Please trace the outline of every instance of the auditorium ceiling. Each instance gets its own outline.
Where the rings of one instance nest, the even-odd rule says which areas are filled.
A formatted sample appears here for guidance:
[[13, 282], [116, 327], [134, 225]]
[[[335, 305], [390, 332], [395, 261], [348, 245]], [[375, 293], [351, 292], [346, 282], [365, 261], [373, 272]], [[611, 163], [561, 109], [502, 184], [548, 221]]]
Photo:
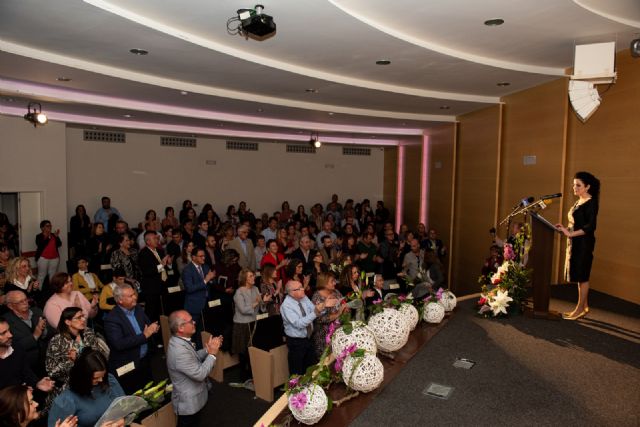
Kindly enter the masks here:
[[[636, 0], [314, 0], [263, 0], [264, 12], [273, 17], [278, 29], [272, 37], [262, 40], [229, 34], [227, 23], [240, 8], [253, 8], [254, 3], [225, 0], [1, 0], [0, 5], [0, 113], [22, 117], [29, 101], [39, 102], [51, 119], [85, 127], [156, 130], [160, 132], [274, 140], [307, 141], [312, 132], [335, 143], [392, 144], [415, 141], [436, 125], [455, 122], [457, 116], [497, 104], [503, 96], [564, 76], [572, 65], [575, 44], [615, 41], [617, 50], [627, 49], [631, 40], [640, 37], [640, 2]], [[486, 20], [504, 20], [501, 25], [486, 25]], [[131, 54], [132, 49], [146, 50], [146, 55]]]

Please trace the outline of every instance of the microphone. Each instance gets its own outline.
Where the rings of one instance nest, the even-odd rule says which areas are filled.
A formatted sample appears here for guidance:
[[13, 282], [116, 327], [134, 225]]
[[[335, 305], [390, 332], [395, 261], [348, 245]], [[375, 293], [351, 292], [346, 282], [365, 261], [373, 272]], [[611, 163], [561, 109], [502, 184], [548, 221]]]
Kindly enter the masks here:
[[554, 193], [556, 194], [545, 195], [540, 197], [541, 200], [545, 200], [545, 201], [549, 199], [559, 198], [562, 197], [562, 193]]
[[523, 199], [516, 205], [515, 205], [513, 209], [517, 209], [521, 207], [525, 207], [534, 202], [535, 198], [533, 196], [529, 196], [529, 197]]

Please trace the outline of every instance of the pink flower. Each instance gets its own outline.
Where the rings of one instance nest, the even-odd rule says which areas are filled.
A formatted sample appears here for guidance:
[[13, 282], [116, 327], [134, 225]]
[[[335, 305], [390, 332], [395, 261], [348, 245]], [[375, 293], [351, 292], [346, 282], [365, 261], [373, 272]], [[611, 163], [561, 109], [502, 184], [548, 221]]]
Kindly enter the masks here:
[[349, 355], [357, 350], [357, 344], [353, 343], [351, 344], [345, 348], [345, 350]]
[[406, 301], [407, 297], [407, 296], [403, 294], [404, 295], [400, 295], [398, 298], [398, 300], [402, 302]]
[[325, 340], [326, 345], [330, 345], [332, 337], [332, 336], [340, 325], [340, 322], [336, 320], [337, 321], [332, 322], [329, 326]]
[[295, 377], [296, 378], [291, 378], [288, 383], [289, 387], [290, 388], [294, 388], [298, 385], [299, 381], [299, 378]]
[[477, 304], [479, 305], [483, 305], [487, 302], [487, 298], [483, 297], [481, 297]]
[[342, 358], [339, 356], [338, 356], [335, 361], [335, 363], [334, 367], [336, 372], [340, 372], [342, 369], [343, 358]]
[[375, 305], [381, 304], [382, 303], [382, 299], [379, 298], [373, 301], [374, 306]]
[[442, 299], [442, 295], [444, 291], [444, 289], [443, 288], [439, 288], [439, 289], [436, 294], [436, 298], [437, 300], [441, 300]]
[[515, 254], [513, 248], [511, 244], [505, 244], [504, 249], [503, 255], [505, 260], [507, 260], [507, 261], [515, 259]]
[[429, 300], [433, 297], [430, 295], [428, 296], [422, 300], [424, 301], [422, 302], [429, 302]]
[[304, 392], [300, 392], [292, 397], [290, 401], [291, 405], [296, 409], [298, 410], [302, 410], [305, 406], [307, 402], [307, 397], [305, 393]]

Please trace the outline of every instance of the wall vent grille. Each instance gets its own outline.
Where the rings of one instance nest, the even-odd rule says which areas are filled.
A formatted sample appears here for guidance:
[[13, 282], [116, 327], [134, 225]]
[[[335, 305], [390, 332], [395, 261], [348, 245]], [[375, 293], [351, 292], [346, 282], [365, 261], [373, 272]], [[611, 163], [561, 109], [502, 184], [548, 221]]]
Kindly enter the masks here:
[[286, 147], [286, 152], [289, 153], [300, 153], [315, 154], [316, 152], [316, 148], [312, 146], [308, 145], [294, 144], [287, 144]]
[[258, 143], [251, 142], [231, 141], [226, 141], [226, 149], [229, 150], [253, 151], [258, 151]]
[[126, 134], [123, 132], [103, 131], [91, 130], [84, 130], [83, 136], [85, 141], [105, 142], [110, 143], [126, 143]]
[[343, 155], [364, 156], [370, 156], [371, 154], [371, 150], [370, 148], [358, 147], [343, 147], [342, 151]]
[[188, 148], [194, 148], [197, 146], [197, 142], [196, 138], [190, 137], [160, 137], [160, 145], [163, 146], [179, 147]]

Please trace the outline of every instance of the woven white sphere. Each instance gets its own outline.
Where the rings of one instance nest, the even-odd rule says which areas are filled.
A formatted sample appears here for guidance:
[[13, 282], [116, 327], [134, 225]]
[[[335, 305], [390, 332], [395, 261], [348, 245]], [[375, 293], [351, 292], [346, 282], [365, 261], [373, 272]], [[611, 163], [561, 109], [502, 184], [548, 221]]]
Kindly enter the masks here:
[[398, 310], [405, 318], [409, 326], [410, 330], [414, 330], [419, 320], [419, 314], [417, 309], [411, 304], [402, 304]]
[[300, 410], [299, 410], [292, 406], [291, 401], [295, 394], [290, 396], [288, 406], [295, 419], [304, 424], [311, 425], [317, 423], [324, 415], [327, 409], [328, 399], [324, 390], [319, 385], [313, 384], [306, 387], [301, 391], [307, 395], [307, 404]]
[[444, 306], [439, 303], [426, 303], [424, 309], [424, 313], [423, 317], [426, 322], [431, 323], [440, 323], [443, 319], [445, 315], [445, 310]]
[[456, 307], [457, 303], [457, 299], [455, 295], [450, 291], [447, 290], [442, 293], [440, 301], [440, 305], [441, 303], [445, 309], [446, 313], [451, 311]]
[[343, 378], [346, 384], [352, 389], [357, 391], [366, 393], [371, 391], [380, 386], [384, 377], [384, 368], [380, 360], [373, 354], [366, 353], [363, 358], [353, 357], [347, 357], [344, 362], [342, 368]]
[[379, 349], [387, 352], [396, 351], [403, 347], [406, 343], [408, 339], [410, 330], [408, 324], [405, 319], [405, 316], [395, 309], [386, 308], [381, 312], [374, 315], [369, 319], [368, 327], [374, 334]]
[[332, 352], [336, 357], [340, 355], [343, 349], [354, 343], [358, 349], [363, 349], [374, 354], [377, 352], [377, 347], [376, 340], [373, 334], [363, 322], [352, 322], [353, 328], [352, 332], [349, 335], [344, 332], [343, 327], [338, 328], [333, 335], [331, 340]]

